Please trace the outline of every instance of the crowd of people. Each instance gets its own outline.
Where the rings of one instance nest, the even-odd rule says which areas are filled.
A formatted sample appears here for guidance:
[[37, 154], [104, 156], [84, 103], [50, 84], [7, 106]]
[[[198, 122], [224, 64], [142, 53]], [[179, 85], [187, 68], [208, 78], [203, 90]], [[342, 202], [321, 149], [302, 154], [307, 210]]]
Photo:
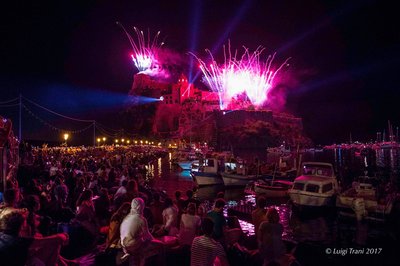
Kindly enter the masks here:
[[[210, 210], [195, 197], [192, 190], [187, 190], [185, 197], [181, 191], [176, 191], [174, 197], [169, 197], [166, 193], [154, 189], [148, 181], [146, 166], [166, 155], [165, 151], [156, 147], [118, 147], [112, 146], [93, 148], [78, 147], [72, 148], [33, 148], [27, 145], [22, 148], [20, 165], [11, 169], [2, 196], [0, 210], [0, 263], [6, 265], [148, 265], [152, 263], [159, 265], [168, 265], [168, 254], [175, 252], [186, 255], [178, 262], [184, 265], [224, 265], [235, 264], [227, 251], [232, 245], [237, 243], [243, 232], [235, 225], [231, 225], [224, 214], [225, 202], [223, 193], [219, 193]], [[257, 228], [257, 236], [259, 243], [258, 256], [265, 265], [289, 265], [284, 260], [286, 251], [282, 239], [282, 230], [276, 210], [272, 209], [267, 212], [262, 197], [258, 202], [258, 209], [253, 218]]]

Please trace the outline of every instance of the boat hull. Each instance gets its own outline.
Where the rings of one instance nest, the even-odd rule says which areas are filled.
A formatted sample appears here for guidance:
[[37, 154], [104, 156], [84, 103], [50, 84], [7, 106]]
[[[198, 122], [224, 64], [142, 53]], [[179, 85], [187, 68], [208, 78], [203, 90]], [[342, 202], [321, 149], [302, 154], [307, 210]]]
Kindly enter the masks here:
[[196, 172], [192, 172], [191, 174], [194, 180], [197, 184], [198, 186], [202, 186], [219, 185], [224, 183], [220, 175], [216, 173], [212, 173]]
[[221, 174], [222, 176], [223, 182], [225, 186], [240, 186], [244, 187], [249, 184], [249, 182], [257, 180], [259, 177], [255, 175], [241, 175], [235, 174], [223, 173]]
[[291, 186], [291, 182], [289, 183], [282, 183], [278, 181], [273, 182], [275, 183], [264, 184], [260, 184], [258, 183], [254, 184], [254, 192], [258, 195], [262, 195], [269, 198], [274, 198], [289, 197], [288, 191]]
[[304, 192], [306, 191], [301, 191], [289, 190], [288, 193], [290, 197], [290, 198], [294, 205], [299, 206], [319, 207], [328, 206], [332, 205], [332, 204], [334, 200], [334, 195], [332, 194], [310, 193]]

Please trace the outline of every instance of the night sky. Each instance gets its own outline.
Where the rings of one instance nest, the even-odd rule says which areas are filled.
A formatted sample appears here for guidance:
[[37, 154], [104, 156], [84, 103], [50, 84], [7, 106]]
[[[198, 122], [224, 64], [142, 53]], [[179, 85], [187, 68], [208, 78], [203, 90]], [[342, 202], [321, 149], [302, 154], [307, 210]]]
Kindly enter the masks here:
[[[115, 22], [120, 21], [127, 28], [137, 27], [154, 33], [160, 30], [166, 48], [183, 55], [190, 51], [203, 56], [205, 48], [216, 49], [216, 57], [221, 56], [222, 47], [229, 39], [233, 48], [241, 49], [242, 45], [254, 49], [261, 45], [265, 47], [267, 55], [276, 51], [278, 61], [290, 57], [290, 66], [279, 85], [286, 98], [285, 109], [302, 118], [306, 134], [317, 143], [328, 144], [348, 141], [351, 132], [353, 140], [367, 141], [375, 138], [376, 132], [386, 129], [388, 119], [396, 126], [400, 124], [399, 91], [398, 86], [400, 79], [398, 67], [400, 60], [398, 9], [384, 1], [325, 1], [321, 0], [283, 1], [194, 0], [178, 1], [43, 1], [18, 1], [2, 9], [1, 24], [1, 43], [0, 102], [16, 97], [21, 93], [27, 98], [61, 113], [85, 119], [95, 119], [112, 128], [119, 128], [110, 118], [118, 112], [123, 98], [131, 88], [135, 70], [130, 57], [131, 47], [125, 35]], [[15, 119], [15, 112], [5, 108], [0, 108], [0, 114]]]

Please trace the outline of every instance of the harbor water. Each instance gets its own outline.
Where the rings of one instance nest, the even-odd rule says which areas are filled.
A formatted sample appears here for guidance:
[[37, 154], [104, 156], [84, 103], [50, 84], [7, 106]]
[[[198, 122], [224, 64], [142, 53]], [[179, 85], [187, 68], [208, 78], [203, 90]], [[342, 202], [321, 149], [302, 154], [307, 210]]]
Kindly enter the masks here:
[[[395, 260], [393, 248], [399, 245], [400, 227], [398, 216], [389, 223], [358, 222], [354, 220], [340, 217], [335, 209], [308, 212], [304, 213], [296, 211], [292, 208], [288, 198], [274, 200], [268, 200], [268, 206], [275, 206], [278, 210], [284, 229], [283, 238], [298, 243], [308, 246], [308, 250], [315, 250], [310, 259], [319, 254], [324, 260], [327, 255], [326, 249], [333, 248], [338, 249], [358, 247], [369, 248], [383, 248], [383, 253], [379, 256], [374, 256], [370, 262], [379, 262], [383, 255], [390, 260]], [[352, 149], [331, 149], [333, 150], [313, 151], [306, 152], [297, 157], [303, 162], [309, 161], [328, 162], [333, 164], [339, 181], [342, 187], [348, 186], [355, 177], [363, 175], [375, 176], [386, 182], [392, 181], [398, 188], [400, 177], [400, 149], [385, 149], [375, 150], [371, 149], [360, 151]], [[250, 204], [255, 204], [255, 196], [245, 194], [244, 188], [227, 188], [220, 186], [197, 187], [191, 176], [189, 171], [183, 171], [177, 166], [170, 162], [171, 154], [168, 156], [160, 159], [155, 163], [148, 166], [149, 177], [153, 186], [158, 189], [163, 190], [172, 198], [176, 190], [180, 190], [184, 194], [187, 189], [194, 189], [197, 198], [211, 205], [218, 192], [223, 191], [228, 207], [243, 203]], [[258, 159], [262, 161], [267, 159], [267, 154], [263, 151], [251, 151], [247, 150], [234, 152], [239, 156], [248, 160]], [[255, 234], [251, 223], [241, 221], [242, 229], [250, 235]], [[396, 205], [393, 211], [398, 211], [400, 206]], [[310, 265], [314, 264], [310, 261]]]

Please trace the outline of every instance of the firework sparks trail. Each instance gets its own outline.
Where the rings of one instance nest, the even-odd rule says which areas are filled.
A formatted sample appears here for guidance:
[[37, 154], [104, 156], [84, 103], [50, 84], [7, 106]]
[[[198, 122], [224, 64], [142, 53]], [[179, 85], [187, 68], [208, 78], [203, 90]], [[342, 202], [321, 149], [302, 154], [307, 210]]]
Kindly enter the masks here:
[[160, 32], [159, 30], [152, 41], [150, 39], [150, 33], [148, 30], [147, 37], [147, 41], [144, 34], [144, 33], [138, 29], [139, 28], [134, 27], [134, 32], [135, 30], [137, 40], [135, 41], [134, 39], [120, 22], [115, 23], [122, 28], [129, 40], [133, 50], [133, 54], [131, 56], [134, 63], [136, 67], [140, 73], [151, 74], [151, 70], [159, 70], [159, 64], [156, 55], [157, 50], [164, 44], [163, 42], [159, 43], [158, 40]]
[[200, 69], [203, 73], [205, 82], [211, 90], [218, 93], [220, 109], [224, 110], [228, 108], [234, 98], [244, 93], [252, 104], [257, 107], [262, 106], [268, 99], [268, 94], [273, 86], [274, 79], [280, 70], [287, 65], [288, 59], [285, 60], [276, 70], [272, 70], [272, 64], [275, 58], [275, 54], [269, 56], [265, 62], [261, 62], [260, 57], [265, 48], [259, 47], [252, 53], [245, 47], [243, 55], [237, 60], [237, 51], [232, 55], [229, 43], [228, 49], [224, 48], [224, 64], [221, 66], [218, 65], [210, 51], [206, 50], [211, 58], [211, 63], [208, 65], [202, 60], [192, 53], [193, 56], [198, 60]]

